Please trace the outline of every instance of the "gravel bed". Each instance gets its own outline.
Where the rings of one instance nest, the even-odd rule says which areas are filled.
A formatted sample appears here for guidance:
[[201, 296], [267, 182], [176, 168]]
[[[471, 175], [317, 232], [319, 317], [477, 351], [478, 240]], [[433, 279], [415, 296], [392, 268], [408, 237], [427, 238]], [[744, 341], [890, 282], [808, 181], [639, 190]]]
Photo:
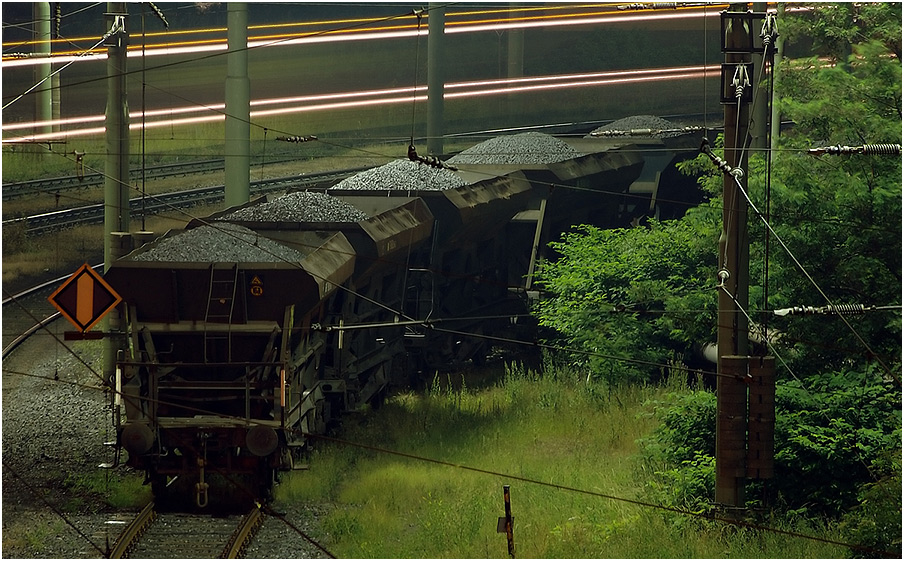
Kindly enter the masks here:
[[466, 164], [492, 165], [499, 164], [544, 164], [553, 163], [575, 158], [584, 155], [563, 141], [547, 134], [535, 132], [520, 133], [520, 134], [501, 136], [485, 141], [463, 151], [449, 159], [448, 163], [453, 165]]
[[190, 262], [299, 262], [305, 257], [303, 253], [270, 240], [245, 227], [227, 223], [223, 223], [216, 226], [207, 225], [198, 227], [162, 240], [158, 244], [147, 251], [134, 255], [131, 259], [135, 261]]
[[[659, 131], [669, 129], [681, 129], [684, 125], [677, 124], [656, 116], [650, 115], [637, 115], [623, 118], [598, 128], [585, 137], [600, 136], [606, 136], [600, 133], [615, 133], [625, 131], [648, 129], [654, 131]], [[680, 136], [686, 132], [680, 131], [670, 132], [657, 132], [644, 136], [649, 136], [657, 138], [666, 138]]]
[[[2, 490], [3, 558], [71, 558], [100, 557], [99, 553], [56, 513], [48, 505], [64, 512], [75, 525], [89, 534], [93, 533], [94, 518], [105, 518], [106, 507], [97, 495], [74, 486], [81, 476], [92, 472], [102, 482], [98, 464], [111, 460], [111, 452], [102, 445], [104, 441], [111, 438], [111, 423], [100, 381], [102, 343], [98, 341], [69, 343], [77, 358], [46, 332], [31, 337], [3, 361], [2, 431], [3, 483]], [[62, 331], [74, 329], [64, 320], [57, 320], [49, 328], [62, 341]]]
[[424, 164], [403, 159], [399, 159], [378, 167], [351, 176], [334, 185], [331, 189], [372, 190], [444, 190], [457, 188], [468, 184], [456, 172], [447, 169], [435, 168]]
[[220, 218], [220, 220], [267, 221], [314, 222], [356, 222], [367, 219], [368, 215], [346, 202], [325, 194], [317, 192], [295, 192], [287, 194], [266, 202], [241, 209]]
[[[113, 439], [110, 414], [98, 374], [102, 369], [102, 341], [65, 342], [75, 355], [49, 335], [31, 337], [3, 360], [2, 392], [2, 557], [26, 559], [95, 559], [104, 557], [101, 551], [114, 541], [122, 527], [121, 522], [131, 517], [137, 509], [114, 509], [108, 505], [103, 482], [106, 474], [135, 477], [139, 483], [143, 475], [122, 465], [112, 470], [102, 470], [97, 465], [112, 460], [111, 450], [102, 443]], [[317, 519], [323, 514], [317, 509], [303, 504], [280, 504], [273, 507], [286, 518], [267, 517], [261, 530], [249, 547], [246, 558], [266, 559], [325, 558], [325, 554], [311, 545], [294, 527], [323, 543], [324, 537], [315, 533]], [[57, 320], [49, 327], [62, 342], [62, 333], [73, 329], [65, 320]], [[100, 482], [99, 488], [86, 486], [89, 481]]]

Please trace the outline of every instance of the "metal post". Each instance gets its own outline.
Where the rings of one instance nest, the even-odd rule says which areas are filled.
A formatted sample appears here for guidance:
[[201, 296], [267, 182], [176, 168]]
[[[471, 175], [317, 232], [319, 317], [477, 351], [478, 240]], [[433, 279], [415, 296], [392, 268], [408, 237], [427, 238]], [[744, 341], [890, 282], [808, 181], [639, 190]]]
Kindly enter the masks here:
[[532, 286], [532, 282], [540, 248], [541, 237], [543, 232], [545, 216], [547, 204], [547, 199], [543, 198], [540, 202], [540, 206], [537, 212], [537, 221], [531, 250], [531, 254], [526, 277], [525, 290], [530, 290]]
[[[770, 112], [767, 95], [758, 95], [754, 97], [752, 110], [753, 118], [751, 133], [751, 149], [764, 150], [770, 147], [768, 137], [768, 121]], [[751, 79], [755, 87], [759, 87], [766, 78], [765, 73], [766, 68], [763, 63], [764, 53], [760, 50], [753, 54], [752, 59], [754, 63], [754, 74]], [[753, 4], [753, 13], [765, 14], [767, 10], [767, 2], [757, 2]], [[751, 33], [758, 35], [761, 30], [752, 28]], [[762, 18], [753, 18], [757, 22], [762, 22]]]
[[228, 46], [225, 97], [226, 118], [225, 129], [225, 206], [229, 207], [245, 203], [250, 199], [250, 83], [248, 75], [247, 26], [247, 3], [229, 2], [227, 10], [227, 40]]
[[[776, 151], [780, 133], [781, 115], [777, 104], [773, 101], [771, 108], [771, 117], [770, 148]], [[782, 60], [784, 49], [784, 34], [780, 33], [776, 40], [774, 57], [770, 64], [772, 68], [773, 76], [773, 83], [778, 84], [779, 76], [779, 69]], [[785, 3], [778, 3], [777, 8], [777, 17], [780, 26], [785, 10]]]
[[[51, 52], [51, 13], [50, 4], [46, 2], [38, 2], [33, 5], [34, 22], [35, 56], [47, 57], [47, 62], [43, 62], [35, 66], [35, 83], [47, 80], [36, 92], [36, 112], [35, 117], [36, 121], [50, 121], [52, 117], [52, 81], [47, 79], [51, 72], [51, 65], [49, 59]], [[48, 133], [52, 130], [51, 125], [47, 124], [36, 128], [35, 134]]]
[[[719, 244], [719, 265], [720, 287], [718, 297], [718, 373], [723, 374], [735, 374], [730, 357], [746, 356], [748, 352], [748, 325], [742, 310], [746, 310], [748, 302], [749, 262], [746, 201], [738, 187], [738, 183], [746, 190], [746, 173], [742, 175], [725, 174], [723, 184], [723, 228]], [[745, 437], [746, 422], [739, 425], [733, 419], [746, 419], [746, 399], [735, 399], [739, 384], [745, 389], [742, 382], [720, 375], [717, 379], [717, 405], [718, 411], [716, 433], [716, 479], [715, 502], [738, 508], [743, 505], [743, 472], [739, 475], [734, 463], [735, 443], [739, 430], [741, 438]], [[741, 100], [726, 103], [724, 107], [725, 131], [725, 160], [732, 169], [747, 170], [747, 152], [745, 148], [748, 136], [749, 104]], [[749, 44], [751, 30], [747, 21], [739, 18], [726, 25], [726, 46]], [[728, 68], [751, 61], [749, 53], [732, 52], [726, 47], [725, 62]], [[746, 12], [747, 3], [730, 5], [729, 12]]]
[[513, 533], [513, 517], [511, 513], [510, 492], [510, 485], [504, 485], [503, 488], [505, 517], [498, 517], [497, 526], [497, 533], [505, 533], [507, 538], [508, 551], [510, 558], [515, 558], [515, 553]]
[[427, 150], [428, 154], [439, 156], [443, 153], [444, 114], [444, 74], [443, 53], [445, 13], [445, 5], [429, 3], [427, 56], [428, 68], [428, 111], [427, 134]]

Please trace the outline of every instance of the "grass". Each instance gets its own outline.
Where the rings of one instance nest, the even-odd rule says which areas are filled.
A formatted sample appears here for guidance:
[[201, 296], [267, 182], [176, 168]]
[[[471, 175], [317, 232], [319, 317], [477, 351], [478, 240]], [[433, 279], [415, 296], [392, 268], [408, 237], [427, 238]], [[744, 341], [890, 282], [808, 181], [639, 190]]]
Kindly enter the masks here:
[[[82, 473], [72, 473], [66, 475], [62, 482], [62, 486], [73, 491], [77, 496], [89, 495], [102, 496], [108, 506], [119, 509], [128, 508], [139, 508], [151, 501], [151, 493], [150, 486], [143, 484], [143, 476], [139, 474], [127, 474], [105, 470], [93, 470]], [[76, 507], [70, 510], [77, 511]]]
[[[340, 437], [342, 442], [359, 443], [452, 464], [443, 465], [341, 443], [328, 443], [312, 454], [310, 471], [292, 473], [277, 488], [277, 501], [315, 503], [325, 508], [318, 532], [327, 548], [337, 556], [365, 558], [499, 558], [507, 556], [505, 535], [495, 533], [497, 518], [503, 515], [502, 485], [511, 485], [516, 556], [529, 558], [844, 557], [846, 550], [806, 540], [706, 521], [600, 496], [645, 501], [636, 441], [651, 432], [657, 421], [645, 412], [645, 402], [675, 388], [629, 387], [609, 390], [584, 384], [577, 375], [538, 376], [510, 369], [503, 380], [487, 388], [471, 389], [438, 378], [426, 394], [404, 393], [391, 399], [379, 410], [347, 421]], [[826, 536], [831, 529], [798, 525], [783, 529]], [[465, 466], [507, 475], [480, 473], [455, 466]], [[590, 492], [583, 493], [536, 483], [542, 482]]]

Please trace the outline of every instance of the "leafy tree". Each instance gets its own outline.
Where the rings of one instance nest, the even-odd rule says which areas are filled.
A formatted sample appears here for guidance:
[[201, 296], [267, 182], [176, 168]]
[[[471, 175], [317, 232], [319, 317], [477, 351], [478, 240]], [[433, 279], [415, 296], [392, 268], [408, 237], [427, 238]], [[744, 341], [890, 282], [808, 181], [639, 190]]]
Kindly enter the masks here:
[[[584, 225], [565, 235], [563, 241], [551, 244], [562, 256], [557, 260], [544, 263], [537, 276], [538, 283], [552, 295], [539, 303], [540, 324], [565, 334], [569, 345], [600, 355], [584, 360], [592, 373], [611, 382], [646, 380], [662, 364], [675, 357], [687, 360], [695, 343], [714, 339], [714, 325], [710, 322], [687, 322], [707, 312], [715, 312], [714, 301], [709, 295], [715, 263], [716, 224], [710, 217], [711, 213], [693, 213], [683, 221], [652, 222], [648, 228], [606, 230]], [[620, 363], [612, 366], [612, 357], [627, 357], [653, 364]]]

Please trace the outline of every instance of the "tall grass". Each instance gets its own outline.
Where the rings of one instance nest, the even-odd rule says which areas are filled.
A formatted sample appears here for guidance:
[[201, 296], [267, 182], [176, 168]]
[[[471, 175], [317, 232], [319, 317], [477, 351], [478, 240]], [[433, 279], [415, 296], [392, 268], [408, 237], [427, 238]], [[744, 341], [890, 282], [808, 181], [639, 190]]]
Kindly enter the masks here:
[[[350, 444], [330, 443], [312, 454], [310, 471], [293, 473], [277, 489], [277, 501], [314, 503], [327, 506], [318, 531], [328, 548], [337, 556], [367, 558], [495, 558], [508, 556], [505, 536], [496, 533], [497, 518], [503, 515], [502, 485], [510, 484], [517, 556], [534, 558], [839, 557], [846, 551], [804, 540], [740, 529], [598, 496], [516, 479], [511, 476], [617, 497], [644, 501], [635, 442], [655, 428], [655, 417], [644, 413], [644, 402], [674, 388], [648, 387], [601, 388], [564, 373], [543, 377], [510, 369], [502, 382], [478, 391], [437, 378], [425, 394], [406, 393], [395, 397], [379, 410], [350, 420], [343, 429], [341, 440], [507, 475], [499, 476], [394, 455]], [[806, 528], [805, 532], [825, 532], [819, 528]]]

